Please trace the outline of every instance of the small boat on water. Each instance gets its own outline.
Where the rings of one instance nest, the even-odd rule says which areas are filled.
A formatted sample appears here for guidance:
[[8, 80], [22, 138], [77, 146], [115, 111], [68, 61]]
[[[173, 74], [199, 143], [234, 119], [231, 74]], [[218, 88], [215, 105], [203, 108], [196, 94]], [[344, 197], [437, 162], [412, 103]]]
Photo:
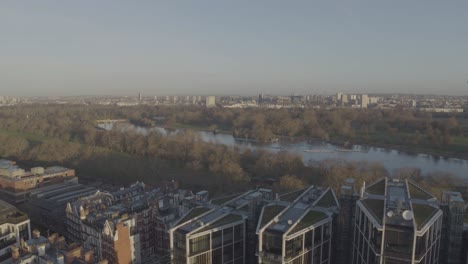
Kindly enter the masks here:
[[360, 153], [364, 153], [369, 151], [358, 150], [350, 149], [336, 149], [336, 151], [341, 152], [347, 152]]
[[254, 139], [242, 138], [233, 138], [236, 140], [241, 141], [254, 142], [258, 142], [258, 141]]
[[335, 150], [323, 149], [316, 149], [318, 150], [312, 149], [307, 149], [305, 150], [304, 151], [304, 152], [317, 153], [331, 153], [335, 152]]
[[271, 146], [268, 148], [283, 150], [281, 149], [286, 149], [284, 147], [276, 146]]

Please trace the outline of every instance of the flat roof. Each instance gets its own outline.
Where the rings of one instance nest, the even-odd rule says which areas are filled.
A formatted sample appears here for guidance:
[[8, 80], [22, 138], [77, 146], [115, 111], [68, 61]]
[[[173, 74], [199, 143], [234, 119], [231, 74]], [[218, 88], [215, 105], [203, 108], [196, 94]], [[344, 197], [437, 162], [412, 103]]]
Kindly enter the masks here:
[[29, 218], [26, 214], [22, 212], [12, 205], [2, 200], [0, 200], [0, 224], [7, 223], [11, 223], [15, 224], [20, 223], [29, 219]]
[[57, 166], [50, 166], [52, 167], [48, 167], [44, 169], [44, 174], [54, 173], [65, 172], [71, 170], [73, 170], [65, 167]]

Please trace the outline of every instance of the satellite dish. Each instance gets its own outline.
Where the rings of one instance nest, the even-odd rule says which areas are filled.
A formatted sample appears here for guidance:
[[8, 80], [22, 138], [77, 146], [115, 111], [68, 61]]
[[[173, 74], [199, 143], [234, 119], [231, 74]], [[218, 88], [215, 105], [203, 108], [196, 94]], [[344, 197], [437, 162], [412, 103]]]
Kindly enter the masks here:
[[393, 217], [394, 213], [392, 210], [390, 210], [387, 212], [387, 216], [389, 217]]
[[279, 222], [279, 221], [278, 217], [275, 217], [274, 220], [275, 223]]
[[290, 225], [292, 225], [293, 221], [292, 220], [288, 220], [287, 223]]
[[409, 210], [405, 210], [402, 214], [403, 218], [406, 220], [412, 220], [414, 216], [413, 212]]

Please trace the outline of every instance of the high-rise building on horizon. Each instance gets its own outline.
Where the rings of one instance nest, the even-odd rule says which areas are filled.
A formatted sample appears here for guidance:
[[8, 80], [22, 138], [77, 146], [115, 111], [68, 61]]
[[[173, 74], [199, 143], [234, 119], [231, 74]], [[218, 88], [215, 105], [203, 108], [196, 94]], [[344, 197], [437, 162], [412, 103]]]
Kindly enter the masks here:
[[215, 96], [207, 96], [206, 98], [206, 102], [205, 100], [206, 107], [215, 107], [216, 105], [216, 100]]
[[360, 99], [360, 104], [361, 108], [367, 108], [369, 104], [369, 98], [367, 94], [362, 94], [360, 97], [361, 101]]
[[407, 180], [384, 178], [361, 191], [361, 199], [357, 202], [354, 226], [353, 259], [352, 263], [357, 264], [378, 263], [383, 264], [412, 263], [436, 264], [440, 263], [439, 253], [440, 249], [442, 226], [442, 212], [439, 208], [435, 197], [415, 184]]

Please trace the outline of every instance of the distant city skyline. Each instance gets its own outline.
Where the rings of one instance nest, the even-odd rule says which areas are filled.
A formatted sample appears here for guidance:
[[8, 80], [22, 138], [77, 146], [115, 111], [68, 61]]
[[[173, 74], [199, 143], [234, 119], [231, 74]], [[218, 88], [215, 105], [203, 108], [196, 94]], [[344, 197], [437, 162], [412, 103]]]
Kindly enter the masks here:
[[276, 95], [303, 94], [363, 93], [392, 93], [462, 95], [468, 94], [468, 28], [468, 1], [456, 0], [447, 2], [434, 0], [394, 1], [304, 1], [259, 0], [255, 1], [217, 1], [213, 0], [180, 2], [172, 1], [83, 1], [63, 2], [50, 0], [25, 2], [7, 0], [0, 2], [0, 30], [2, 34], [0, 44], [0, 96], [61, 96], [94, 95], [138, 96], [139, 91], [143, 96], [176, 95], [254, 95], [259, 93]]

